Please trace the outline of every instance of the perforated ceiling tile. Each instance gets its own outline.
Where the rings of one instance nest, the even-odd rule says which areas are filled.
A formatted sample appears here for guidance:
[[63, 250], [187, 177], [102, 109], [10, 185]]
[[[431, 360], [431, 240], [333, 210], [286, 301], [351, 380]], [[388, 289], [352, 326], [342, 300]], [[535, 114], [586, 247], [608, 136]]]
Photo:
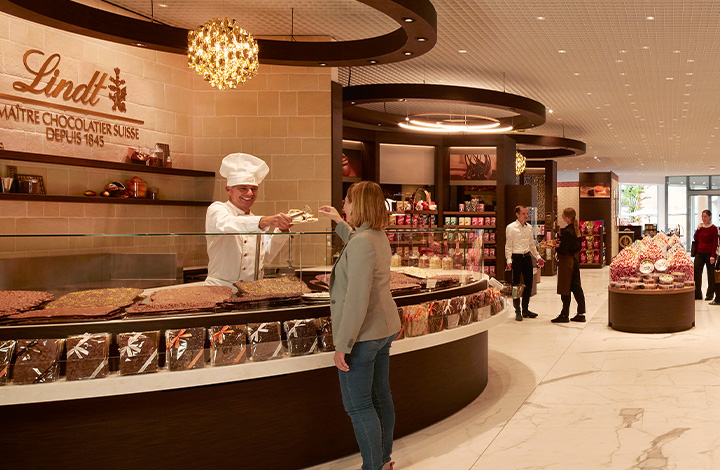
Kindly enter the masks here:
[[[339, 69], [339, 81], [344, 85], [379, 83], [425, 83], [471, 86], [518, 94], [539, 101], [552, 110], [545, 125], [528, 133], [562, 136], [586, 142], [589, 151], [583, 157], [558, 160], [559, 170], [614, 171], [620, 174], [675, 175], [713, 173], [707, 167], [717, 165], [720, 146], [720, 16], [720, 0], [503, 0], [434, 0], [438, 16], [438, 43], [432, 51], [418, 58], [394, 64]], [[340, 41], [373, 36], [396, 29], [394, 22], [362, 3], [352, 0], [253, 1], [211, 0], [113, 0], [114, 3], [171, 25], [192, 28], [215, 16], [232, 17], [254, 35], [328, 35]], [[429, 106], [427, 113], [440, 108]]]

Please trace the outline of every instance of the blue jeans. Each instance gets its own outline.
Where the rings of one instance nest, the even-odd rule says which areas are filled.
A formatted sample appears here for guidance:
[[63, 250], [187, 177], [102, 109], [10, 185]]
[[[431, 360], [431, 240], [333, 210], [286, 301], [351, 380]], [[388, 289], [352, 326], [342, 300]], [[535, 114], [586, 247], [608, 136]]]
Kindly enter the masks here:
[[345, 360], [351, 370], [347, 372], [339, 371], [339, 379], [344, 408], [351, 419], [363, 462], [362, 470], [380, 470], [384, 464], [391, 460], [395, 414], [389, 382], [389, 352], [392, 341], [396, 338], [396, 334], [389, 337], [377, 340], [365, 341], [355, 343], [350, 354], [346, 354]]

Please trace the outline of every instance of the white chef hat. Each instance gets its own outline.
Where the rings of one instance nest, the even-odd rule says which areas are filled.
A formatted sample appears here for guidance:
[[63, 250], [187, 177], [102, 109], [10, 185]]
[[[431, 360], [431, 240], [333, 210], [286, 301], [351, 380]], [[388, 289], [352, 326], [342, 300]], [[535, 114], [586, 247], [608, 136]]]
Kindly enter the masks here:
[[227, 178], [227, 186], [242, 185], [240, 184], [258, 186], [269, 172], [269, 168], [264, 161], [252, 155], [243, 153], [234, 153], [226, 156], [222, 161], [220, 172], [221, 176]]

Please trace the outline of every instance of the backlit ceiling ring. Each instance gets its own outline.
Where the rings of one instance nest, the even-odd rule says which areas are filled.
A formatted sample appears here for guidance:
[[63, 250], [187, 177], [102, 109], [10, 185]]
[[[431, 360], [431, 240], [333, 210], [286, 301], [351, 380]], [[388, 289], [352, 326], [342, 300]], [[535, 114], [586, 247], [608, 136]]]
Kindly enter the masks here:
[[[307, 42], [261, 39], [257, 39], [260, 63], [266, 64], [300, 66], [328, 66], [332, 67], [383, 64], [398, 62], [420, 56], [433, 48], [437, 41], [437, 14], [430, 0], [356, 0], [388, 16], [401, 26], [396, 30], [384, 35], [359, 40]], [[167, 25], [128, 17], [91, 7], [69, 0], [0, 0], [0, 11], [38, 23], [79, 34], [120, 43], [180, 54], [187, 54], [188, 30]]]

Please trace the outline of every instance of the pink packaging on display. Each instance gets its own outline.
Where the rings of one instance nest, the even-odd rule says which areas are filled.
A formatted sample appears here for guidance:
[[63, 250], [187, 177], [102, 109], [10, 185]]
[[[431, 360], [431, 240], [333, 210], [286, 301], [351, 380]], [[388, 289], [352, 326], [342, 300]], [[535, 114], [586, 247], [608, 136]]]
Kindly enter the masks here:
[[494, 227], [495, 225], [496, 227], [496, 217], [493, 216], [492, 218], [491, 216], [491, 220], [490, 225]]
[[593, 262], [595, 263], [599, 263], [600, 261], [600, 254], [599, 252], [595, 252], [593, 256]]
[[587, 256], [585, 252], [583, 250], [580, 254], [580, 263], [587, 263]]

